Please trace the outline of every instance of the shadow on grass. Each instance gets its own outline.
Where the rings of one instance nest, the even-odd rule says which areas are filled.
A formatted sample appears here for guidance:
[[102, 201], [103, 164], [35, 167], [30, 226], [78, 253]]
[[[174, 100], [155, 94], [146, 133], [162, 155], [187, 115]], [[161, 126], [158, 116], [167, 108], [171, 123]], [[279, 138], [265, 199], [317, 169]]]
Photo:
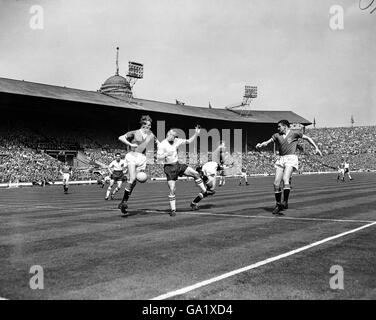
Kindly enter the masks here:
[[203, 204], [205, 205], [200, 205], [200, 209], [210, 209], [216, 206], [212, 204]]
[[132, 216], [145, 216], [159, 214], [169, 214], [170, 212], [169, 210], [163, 209], [152, 209], [148, 208], [146, 209], [128, 210], [128, 212], [126, 215], [122, 214], [121, 217], [126, 218]]

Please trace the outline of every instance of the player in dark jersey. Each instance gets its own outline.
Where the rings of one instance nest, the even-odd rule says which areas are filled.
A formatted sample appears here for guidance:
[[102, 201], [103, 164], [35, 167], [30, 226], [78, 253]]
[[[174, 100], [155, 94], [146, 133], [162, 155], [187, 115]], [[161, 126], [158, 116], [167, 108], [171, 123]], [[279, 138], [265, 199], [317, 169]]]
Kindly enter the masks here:
[[125, 144], [130, 147], [130, 151], [126, 155], [125, 160], [127, 164], [129, 176], [129, 180], [125, 184], [124, 197], [117, 207], [120, 209], [124, 216], [128, 216], [127, 209], [128, 207], [127, 202], [137, 182], [136, 177], [137, 172], [144, 171], [146, 168], [146, 148], [149, 143], [153, 141], [159, 145], [159, 142], [151, 131], [151, 127], [152, 119], [147, 115], [141, 117], [140, 122], [141, 127], [137, 130], [131, 131], [119, 137], [119, 140]]
[[[268, 145], [271, 143], [275, 142], [279, 150], [279, 159], [276, 161], [275, 166], [276, 170], [274, 184], [274, 190], [276, 202], [276, 205], [272, 213], [278, 215], [284, 215], [281, 211], [288, 208], [288, 200], [290, 192], [290, 186], [289, 181], [294, 170], [298, 170], [298, 156], [295, 154], [299, 138], [306, 140], [315, 148], [315, 153], [323, 155], [313, 140], [309, 137], [300, 132], [290, 130], [290, 123], [286, 120], [282, 120], [277, 123], [278, 132], [272, 136], [269, 140], [257, 144], [255, 148], [259, 149]], [[283, 203], [281, 202], [282, 196], [281, 181], [283, 180], [284, 185], [283, 190]]]

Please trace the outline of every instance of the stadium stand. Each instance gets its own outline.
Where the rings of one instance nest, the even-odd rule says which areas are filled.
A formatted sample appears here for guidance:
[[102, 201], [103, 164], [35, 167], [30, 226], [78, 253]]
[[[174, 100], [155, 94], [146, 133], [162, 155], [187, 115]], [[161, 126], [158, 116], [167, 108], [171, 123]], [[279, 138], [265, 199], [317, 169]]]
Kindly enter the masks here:
[[[305, 132], [316, 141], [323, 152], [323, 157], [321, 158], [312, 154], [311, 148], [308, 143], [299, 145], [299, 153], [301, 172], [322, 172], [335, 171], [342, 159], [347, 159], [351, 166], [351, 171], [361, 171], [376, 170], [376, 126], [369, 127], [309, 129]], [[29, 182], [36, 184], [60, 180], [59, 169], [60, 161], [35, 148], [45, 138], [33, 131], [15, 130], [10, 130], [3, 127], [0, 133], [0, 183]], [[96, 141], [97, 148], [86, 148], [80, 157], [88, 157], [83, 170], [74, 169], [72, 180], [97, 179], [92, 173], [93, 168], [98, 167], [105, 168], [114, 158], [116, 151], [125, 155], [126, 149], [119, 149], [117, 141], [107, 142], [99, 149]], [[241, 166], [246, 166], [248, 174], [274, 174], [274, 162], [276, 155], [270, 151], [258, 152], [254, 150], [247, 153], [235, 153], [227, 155], [226, 163], [234, 163], [234, 168], [231, 173], [236, 174]], [[148, 159], [147, 174], [151, 177], [164, 177], [163, 166], [154, 162], [153, 153], [148, 153]], [[87, 143], [86, 135], [73, 134], [69, 136], [71, 144], [82, 146], [94, 146]], [[197, 155], [181, 152], [178, 157], [192, 165], [197, 164]], [[59, 145], [66, 143], [66, 135], [50, 135], [52, 141]], [[200, 162], [206, 162], [211, 156], [201, 158]]]
[[[256, 143], [268, 139], [275, 130], [277, 121], [283, 119], [305, 126], [310, 125], [309, 121], [290, 111], [272, 111], [252, 110], [245, 117], [225, 109], [207, 108], [134, 98], [111, 96], [111, 92], [82, 90], [3, 78], [0, 78], [0, 106], [2, 113], [0, 121], [0, 183], [29, 182], [42, 185], [46, 182], [61, 179], [58, 171], [62, 161], [68, 160], [74, 167], [72, 180], [97, 179], [92, 170], [106, 167], [113, 159], [116, 152], [125, 155], [127, 148], [116, 139], [122, 134], [137, 126], [140, 115], [148, 114], [152, 115], [154, 127], [159, 120], [163, 122], [162, 136], [168, 128], [181, 124], [183, 132], [188, 133], [189, 128], [193, 128], [200, 122], [205, 125], [208, 133], [211, 128], [228, 129], [234, 138], [234, 130], [242, 129], [242, 143], [243, 153], [235, 150], [228, 150], [233, 153], [227, 157], [227, 164], [234, 164], [234, 168], [227, 170], [228, 174], [237, 174], [241, 167], [246, 167], [249, 174], [273, 174], [275, 155], [272, 149], [257, 152], [254, 147]], [[306, 129], [306, 133], [316, 141], [324, 155], [323, 159], [313, 155], [308, 143], [299, 144], [300, 172], [334, 171], [344, 157], [349, 161], [351, 170], [376, 170], [376, 164], [376, 127], [368, 127]], [[163, 166], [155, 162], [155, 155], [149, 152], [147, 174], [151, 177], [164, 177]], [[192, 166], [196, 165], [198, 160], [202, 163], [210, 159], [210, 155], [201, 155], [200, 159], [196, 156], [182, 151], [179, 155], [181, 161], [186, 161]], [[102, 87], [118, 89], [125, 84], [123, 77], [113, 76], [106, 80]]]

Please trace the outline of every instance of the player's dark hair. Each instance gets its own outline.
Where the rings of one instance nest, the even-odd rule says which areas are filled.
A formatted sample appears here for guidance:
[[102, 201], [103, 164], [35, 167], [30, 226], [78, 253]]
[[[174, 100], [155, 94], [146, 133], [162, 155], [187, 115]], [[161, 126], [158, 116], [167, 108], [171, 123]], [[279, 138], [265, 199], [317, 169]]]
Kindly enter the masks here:
[[121, 152], [120, 154], [119, 152], [114, 155], [116, 156], [121, 156]]
[[284, 119], [285, 120], [281, 120], [276, 124], [281, 124], [285, 126], [290, 127], [290, 122], [289, 121]]
[[142, 125], [146, 124], [146, 123], [148, 120], [151, 124], [152, 122], [152, 118], [148, 115], [143, 115], [140, 120], [140, 124]]

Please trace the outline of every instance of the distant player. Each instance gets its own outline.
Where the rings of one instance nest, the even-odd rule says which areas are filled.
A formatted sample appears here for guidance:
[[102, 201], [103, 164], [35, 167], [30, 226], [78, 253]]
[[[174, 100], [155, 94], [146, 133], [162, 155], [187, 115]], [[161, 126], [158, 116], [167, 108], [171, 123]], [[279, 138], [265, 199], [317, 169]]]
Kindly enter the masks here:
[[63, 184], [63, 189], [65, 194], [69, 193], [68, 192], [68, 188], [71, 174], [72, 174], [72, 167], [69, 166], [67, 162], [65, 162], [61, 168], [60, 171], [61, 176], [62, 174]]
[[340, 179], [343, 181], [345, 181], [345, 174], [344, 174], [345, 172], [344, 167], [342, 162], [338, 167], [337, 179], [337, 183]]
[[343, 163], [344, 174], [343, 175], [343, 180], [345, 180], [345, 175], [347, 174], [349, 178], [349, 180], [352, 180], [352, 178], [350, 174], [349, 165], [349, 163], [345, 160]]
[[[105, 200], [108, 200], [111, 195], [111, 200], [113, 200], [115, 195], [121, 188], [123, 181], [126, 181], [126, 177], [125, 175], [127, 168], [127, 162], [123, 159], [121, 159], [121, 154], [116, 152], [115, 156], [115, 160], [112, 161], [109, 166], [108, 169], [110, 173], [110, 184], [108, 188], [107, 189]], [[111, 192], [113, 186], [116, 181], [117, 185], [112, 193]]]
[[244, 180], [246, 185], [249, 185], [247, 177], [247, 171], [246, 167], [243, 166], [241, 169], [240, 174], [239, 185], [243, 184], [242, 183], [243, 178]]
[[97, 170], [93, 171], [93, 175], [95, 176], [97, 180], [97, 184], [102, 188], [104, 188], [105, 184], [109, 184], [111, 179], [110, 180], [110, 176], [108, 174], [108, 170], [104, 171], [102, 168], [101, 170]]
[[[295, 154], [299, 138], [306, 140], [315, 148], [315, 152], [322, 156], [321, 152], [313, 140], [309, 137], [300, 132], [290, 130], [290, 123], [286, 120], [282, 120], [277, 123], [278, 133], [274, 134], [270, 139], [256, 145], [257, 149], [267, 146], [271, 143], [275, 142], [279, 150], [279, 157], [275, 164], [276, 170], [274, 184], [274, 189], [276, 204], [272, 214], [283, 215], [281, 211], [288, 208], [288, 200], [290, 192], [290, 186], [289, 181], [293, 171], [298, 170], [298, 156]], [[283, 195], [284, 199], [282, 204], [282, 194], [281, 183], [282, 179], [284, 184], [283, 189]]]
[[167, 134], [166, 138], [158, 145], [157, 158], [164, 161], [164, 171], [166, 175], [168, 185], [170, 192], [168, 197], [170, 205], [170, 216], [176, 216], [176, 199], [175, 195], [176, 187], [176, 182], [179, 176], [193, 177], [197, 186], [200, 188], [202, 197], [207, 197], [207, 192], [206, 187], [197, 171], [185, 164], [179, 163], [178, 158], [178, 149], [180, 145], [192, 143], [200, 133], [200, 128], [196, 127], [195, 135], [188, 139], [182, 139], [178, 138], [176, 129], [170, 129]]
[[127, 167], [129, 175], [129, 180], [125, 184], [124, 197], [117, 207], [120, 209], [124, 216], [128, 216], [127, 209], [128, 207], [127, 202], [137, 182], [136, 177], [137, 172], [144, 171], [146, 168], [146, 148], [149, 143], [153, 141], [159, 144], [159, 142], [151, 131], [151, 127], [152, 119], [147, 115], [141, 117], [140, 122], [141, 127], [137, 130], [131, 131], [119, 137], [119, 140], [125, 144], [130, 147], [130, 151], [126, 155], [125, 159], [127, 163]]
[[219, 187], [224, 186], [226, 181], [225, 176], [225, 174], [224, 161], [221, 161], [220, 164], [220, 170], [218, 171], [219, 179], [219, 184], [218, 182]]

